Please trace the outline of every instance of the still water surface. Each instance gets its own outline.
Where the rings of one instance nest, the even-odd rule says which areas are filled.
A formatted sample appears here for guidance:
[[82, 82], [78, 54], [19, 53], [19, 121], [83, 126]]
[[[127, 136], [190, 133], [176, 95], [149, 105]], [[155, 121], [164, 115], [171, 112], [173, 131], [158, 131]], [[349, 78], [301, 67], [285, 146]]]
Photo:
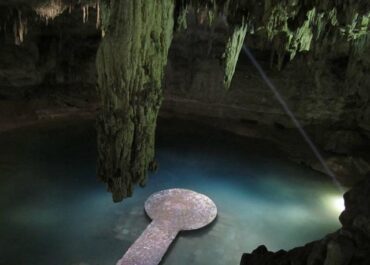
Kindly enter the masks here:
[[[114, 265], [150, 222], [143, 209], [144, 202], [149, 195], [157, 191], [170, 188], [185, 188], [206, 194], [216, 203], [219, 215], [214, 224], [202, 230], [181, 233], [161, 264], [194, 265], [238, 265], [243, 252], [249, 252], [264, 243], [270, 250], [289, 249], [319, 238], [339, 227], [338, 216], [340, 212], [340, 195], [327, 177], [288, 161], [283, 154], [277, 151], [268, 143], [262, 141], [243, 139], [224, 133], [207, 130], [191, 123], [179, 123], [163, 122], [158, 133], [157, 148], [157, 159], [160, 166], [158, 172], [152, 175], [146, 187], [135, 189], [134, 197], [117, 204], [113, 203], [103, 184], [98, 182], [95, 176], [96, 143], [93, 122], [60, 122], [44, 126], [20, 129], [0, 134], [0, 265]], [[191, 127], [197, 127], [196, 132], [188, 132]]]

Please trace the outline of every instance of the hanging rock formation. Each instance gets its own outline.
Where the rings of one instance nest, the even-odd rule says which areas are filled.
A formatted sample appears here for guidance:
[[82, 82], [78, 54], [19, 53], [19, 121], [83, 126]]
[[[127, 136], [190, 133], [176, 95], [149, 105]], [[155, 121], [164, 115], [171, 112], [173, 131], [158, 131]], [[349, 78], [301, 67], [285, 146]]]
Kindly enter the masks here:
[[174, 8], [173, 0], [128, 0], [124, 1], [116, 0], [111, 2], [109, 20], [108, 25], [103, 25], [107, 30], [99, 48], [96, 61], [98, 76], [98, 83], [97, 87], [102, 107], [97, 123], [98, 137], [98, 177], [108, 184], [108, 189], [112, 192], [114, 201], [120, 201], [124, 198], [132, 195], [133, 188], [135, 184], [145, 185], [148, 169], [155, 169], [154, 154], [154, 144], [156, 121], [162, 98], [162, 78], [172, 37], [174, 22], [173, 14]]
[[241, 51], [243, 47], [245, 38], [247, 31], [247, 25], [243, 22], [241, 26], [236, 26], [233, 30], [231, 37], [227, 41], [225, 52], [223, 56], [225, 66], [224, 85], [226, 89], [230, 89], [232, 79], [235, 73], [235, 71], [239, 57]]

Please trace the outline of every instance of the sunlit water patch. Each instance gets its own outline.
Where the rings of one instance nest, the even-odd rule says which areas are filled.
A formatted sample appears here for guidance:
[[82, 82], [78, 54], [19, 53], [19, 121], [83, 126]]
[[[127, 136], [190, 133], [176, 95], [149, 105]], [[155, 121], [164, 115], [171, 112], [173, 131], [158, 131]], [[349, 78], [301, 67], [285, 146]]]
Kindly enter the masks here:
[[339, 227], [338, 216], [343, 208], [343, 200], [329, 178], [289, 161], [269, 144], [261, 141], [242, 139], [232, 135], [211, 131], [181, 133], [181, 126], [188, 128], [196, 125], [189, 123], [164, 124], [158, 135], [157, 159], [160, 165], [158, 173], [151, 175], [147, 187], [135, 189], [134, 197], [117, 204], [112, 203], [110, 195], [95, 177], [95, 164], [96, 156], [95, 133], [91, 122], [54, 124], [38, 128], [21, 129], [11, 133], [0, 133], [0, 265], [18, 264], [47, 265], [102, 265], [115, 264], [150, 222], [143, 209], [145, 200], [153, 193], [167, 188], [186, 188], [208, 195], [218, 206], [218, 218], [213, 224], [202, 230], [181, 233], [165, 257], [162, 265], [179, 264], [189, 264], [238, 265], [243, 252], [251, 251], [262, 243], [272, 250], [289, 249], [319, 238]]

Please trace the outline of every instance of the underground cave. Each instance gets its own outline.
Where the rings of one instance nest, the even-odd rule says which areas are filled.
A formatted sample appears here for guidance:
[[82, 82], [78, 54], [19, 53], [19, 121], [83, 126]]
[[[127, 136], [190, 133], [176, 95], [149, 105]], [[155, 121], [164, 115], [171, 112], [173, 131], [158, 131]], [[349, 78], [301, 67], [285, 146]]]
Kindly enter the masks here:
[[0, 8], [0, 265], [108, 265], [203, 264], [230, 265], [370, 265], [370, 2], [366, 0], [283, 0], [1, 0]]

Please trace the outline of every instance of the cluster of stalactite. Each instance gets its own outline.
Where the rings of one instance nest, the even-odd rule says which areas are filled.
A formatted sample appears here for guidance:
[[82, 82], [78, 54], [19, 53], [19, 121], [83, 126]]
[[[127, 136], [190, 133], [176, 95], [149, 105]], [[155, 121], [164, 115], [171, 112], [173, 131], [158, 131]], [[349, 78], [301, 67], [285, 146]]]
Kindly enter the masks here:
[[[355, 62], [369, 48], [370, 16], [370, 2], [366, 0], [353, 1], [347, 0], [332, 1], [328, 0], [314, 0], [310, 1], [296, 0], [256, 0], [252, 1], [220, 0], [199, 1], [195, 0], [182, 0], [178, 14], [178, 26], [182, 28], [186, 27], [186, 15], [191, 5], [200, 17], [207, 13], [208, 21], [212, 23], [215, 17], [222, 16], [230, 27], [230, 36], [227, 42], [223, 61], [225, 69], [225, 87], [229, 88], [235, 69], [239, 55], [243, 45], [241, 43], [251, 35], [257, 36], [264, 41], [264, 45], [270, 45], [272, 52], [272, 57], [271, 65], [281, 69], [286, 61], [293, 60], [298, 53], [310, 52], [313, 59], [326, 57], [337, 41], [344, 41], [349, 44], [347, 53], [352, 57], [356, 57]], [[351, 64], [349, 64], [349, 71], [351, 71]]]
[[61, 0], [51, 0], [44, 3], [42, 3], [34, 7], [35, 12], [48, 23], [49, 21], [54, 19], [61, 14], [66, 10], [68, 6]]
[[87, 24], [89, 17], [90, 9], [94, 9], [94, 13], [96, 18], [96, 28], [102, 30], [102, 35], [104, 35], [103, 29], [101, 26], [102, 21], [101, 10], [101, 0], [76, 1], [68, 0], [46, 0], [44, 1], [37, 1], [33, 2], [28, 5], [23, 5], [19, 4], [7, 7], [6, 10], [0, 10], [0, 32], [7, 33], [10, 28], [12, 29], [14, 37], [14, 43], [17, 45], [21, 45], [25, 40], [26, 35], [28, 31], [28, 23], [31, 18], [35, 18], [31, 15], [34, 11], [39, 19], [40, 18], [47, 24], [65, 12], [72, 13], [73, 10], [80, 9], [82, 14], [82, 22]]
[[347, 40], [354, 52], [362, 52], [368, 44], [367, 41], [370, 25], [369, 21], [370, 15], [370, 4], [365, 1], [336, 1], [314, 1], [308, 4], [303, 1], [279, 1], [274, 4], [272, 0], [269, 5], [265, 5], [264, 16], [261, 25], [257, 25], [260, 29], [256, 33], [265, 37], [272, 42], [274, 50], [277, 56], [277, 68], [282, 69], [285, 56], [288, 56], [290, 61], [300, 52], [307, 52], [312, 51], [314, 55], [322, 57], [332, 49], [337, 41], [343, 40]]
[[[349, 44], [349, 52], [352, 59], [348, 67], [349, 75], [353, 74], [351, 70], [363, 53], [369, 46], [370, 10], [370, 2], [366, 0], [353, 1], [349, 0], [313, 0], [309, 1], [299, 0], [256, 0], [250, 1], [244, 0], [240, 1], [236, 0], [173, 0], [175, 7], [175, 20], [178, 28], [186, 29], [186, 21], [189, 10], [194, 9], [201, 24], [206, 23], [212, 24], [218, 16], [223, 16], [230, 27], [230, 35], [226, 45], [223, 60], [225, 71], [225, 87], [229, 89], [244, 39], [251, 35], [256, 35], [271, 45], [272, 55], [271, 64], [281, 70], [287, 60], [292, 60], [298, 53], [311, 52], [316, 59], [326, 55], [336, 41], [345, 39]], [[96, 26], [101, 30], [103, 37], [106, 30], [101, 24], [108, 19], [110, 10], [108, 0], [87, 0], [83, 1], [63, 0], [38, 0], [32, 2], [32, 6], [36, 13], [47, 23], [67, 10], [71, 11], [76, 8], [81, 8], [83, 22], [88, 22], [91, 7], [96, 10]], [[24, 39], [27, 28], [27, 19], [23, 16], [14, 18], [15, 43], [19, 45]]]
[[148, 170], [155, 169], [154, 154], [154, 146], [156, 122], [162, 99], [162, 83], [164, 68], [167, 62], [168, 51], [171, 43], [174, 25], [174, 2], [170, 0], [128, 0], [124, 1], [112, 0], [109, 6], [109, 18], [107, 24], [103, 25], [106, 29], [106, 34], [101, 43], [97, 56], [97, 64], [98, 80], [97, 89], [102, 104], [97, 123], [98, 137], [98, 177], [108, 184], [108, 189], [112, 192], [114, 201], [119, 201], [131, 195], [135, 184], [145, 185]]
[[44, 19], [46, 23], [47, 23], [63, 13], [68, 10], [70, 14], [75, 8], [80, 8], [82, 13], [82, 22], [87, 23], [89, 19], [89, 13], [91, 8], [96, 9], [96, 27], [99, 28], [101, 23], [100, 0], [78, 1], [54, 0], [48, 0], [35, 5], [33, 8], [38, 15], [40, 17]]

